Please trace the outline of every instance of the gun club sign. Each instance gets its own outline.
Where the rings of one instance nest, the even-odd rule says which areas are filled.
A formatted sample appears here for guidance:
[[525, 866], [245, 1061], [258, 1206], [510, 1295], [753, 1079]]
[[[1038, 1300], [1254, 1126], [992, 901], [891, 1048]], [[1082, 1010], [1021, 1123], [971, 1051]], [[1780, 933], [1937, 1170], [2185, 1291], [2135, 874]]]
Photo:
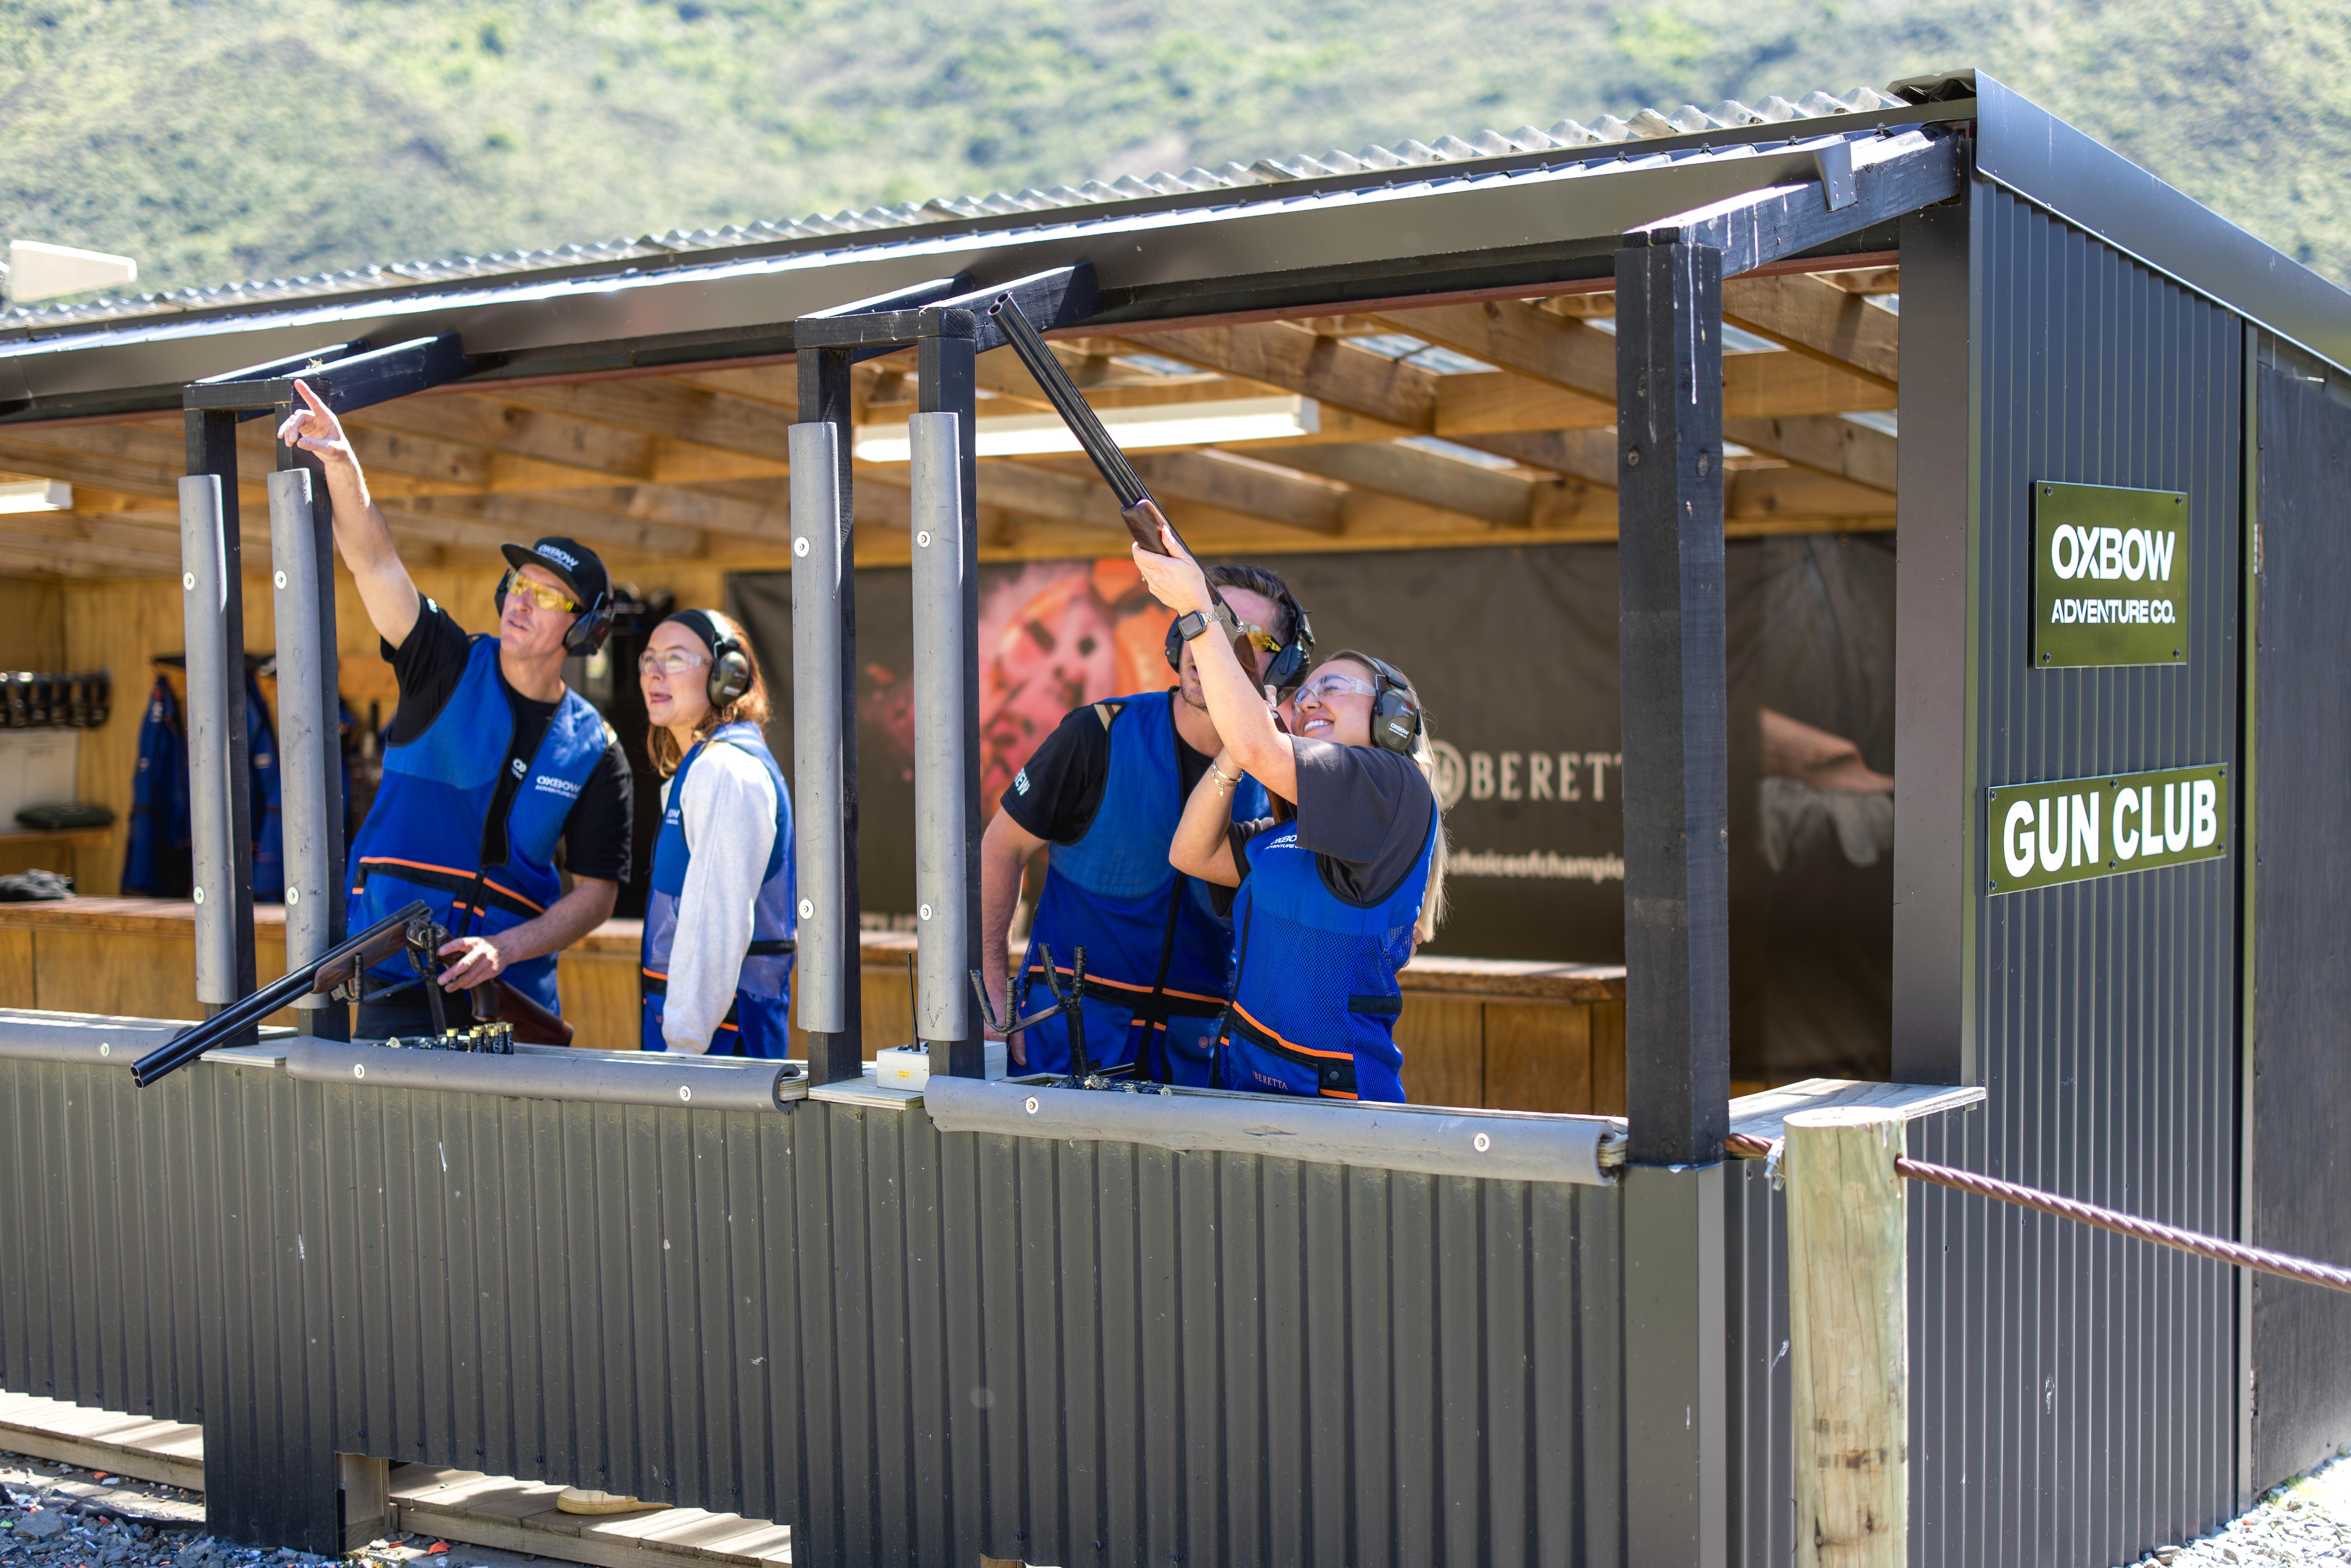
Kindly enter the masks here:
[[2189, 612], [2188, 508], [2182, 493], [2038, 481], [2032, 486], [2036, 568], [2032, 664], [2037, 668], [2179, 664], [2185, 661]]
[[2228, 768], [2218, 765], [2080, 779], [1994, 787], [1986, 792], [1991, 893], [1998, 894], [2226, 856], [2229, 809]]

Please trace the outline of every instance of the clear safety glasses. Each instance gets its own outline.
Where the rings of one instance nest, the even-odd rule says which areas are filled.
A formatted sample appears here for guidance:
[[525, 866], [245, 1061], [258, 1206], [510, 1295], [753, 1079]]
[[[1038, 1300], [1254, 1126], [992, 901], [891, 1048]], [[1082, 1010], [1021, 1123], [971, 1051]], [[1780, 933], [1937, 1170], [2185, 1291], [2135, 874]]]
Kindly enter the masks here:
[[711, 663], [709, 654], [673, 649], [660, 652], [649, 651], [639, 657], [638, 665], [642, 675], [660, 674], [668, 679], [676, 679]]
[[1311, 706], [1322, 706], [1337, 695], [1350, 692], [1376, 697], [1379, 688], [1374, 683], [1333, 671], [1317, 674], [1301, 685], [1291, 698], [1293, 707], [1301, 710]]

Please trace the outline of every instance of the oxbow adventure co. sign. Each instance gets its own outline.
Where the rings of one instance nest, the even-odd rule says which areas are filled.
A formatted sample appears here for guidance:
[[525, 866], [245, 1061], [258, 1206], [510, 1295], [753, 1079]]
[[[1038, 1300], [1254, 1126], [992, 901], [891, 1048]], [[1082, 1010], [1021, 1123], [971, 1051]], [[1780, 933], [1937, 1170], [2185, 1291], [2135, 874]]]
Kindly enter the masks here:
[[2229, 802], [2227, 768], [2210, 766], [2081, 779], [1995, 787], [1986, 792], [1991, 892], [2001, 894], [2225, 856]]
[[2033, 664], [2042, 668], [2095, 665], [2169, 664], [2182, 663], [2187, 645], [2189, 588], [2186, 497], [2180, 493], [2039, 481], [2033, 485], [2036, 568]]

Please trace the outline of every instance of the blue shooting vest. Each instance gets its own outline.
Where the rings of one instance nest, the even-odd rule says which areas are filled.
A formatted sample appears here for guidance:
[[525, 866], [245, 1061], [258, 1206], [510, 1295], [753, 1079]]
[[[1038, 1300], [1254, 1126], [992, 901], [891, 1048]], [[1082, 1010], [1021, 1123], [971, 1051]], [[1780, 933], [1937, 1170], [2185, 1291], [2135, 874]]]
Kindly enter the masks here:
[[677, 924], [678, 903], [684, 886], [692, 853], [682, 822], [682, 798], [689, 770], [712, 743], [732, 745], [754, 758], [765, 769], [776, 792], [775, 833], [753, 909], [752, 940], [741, 966], [736, 999], [705, 1053], [781, 1060], [789, 1054], [788, 1009], [796, 933], [796, 878], [791, 849], [793, 832], [788, 787], [757, 725], [737, 721], [716, 729], [684, 758], [670, 786], [651, 867], [651, 886], [641, 949], [643, 1051], [666, 1051], [663, 1024], [666, 984]]
[[[486, 821], [514, 736], [514, 716], [499, 666], [496, 638], [475, 636], [465, 672], [441, 712], [420, 736], [385, 749], [381, 784], [351, 852], [355, 883], [346, 920], [354, 933], [421, 897], [431, 906], [435, 920], [457, 935], [496, 935], [541, 915], [562, 893], [554, 856], [565, 823], [580, 790], [611, 742], [602, 719], [584, 698], [567, 689], [533, 758], [517, 777], [506, 814], [507, 859], [493, 866], [481, 865]], [[542, 1007], [560, 1011], [553, 954], [507, 966], [499, 977]], [[403, 956], [397, 955], [370, 971], [370, 992], [415, 978]]]
[[[1088, 1055], [1098, 1068], [1144, 1059], [1145, 1076], [1191, 1086], [1207, 1086], [1213, 1030], [1228, 995], [1233, 925], [1215, 911], [1207, 885], [1175, 872], [1167, 856], [1185, 804], [1170, 692], [1110, 699], [1120, 708], [1109, 723], [1109, 766], [1100, 804], [1085, 833], [1073, 844], [1054, 843], [1021, 971], [1027, 1008], [1016, 988], [1013, 1011], [1032, 1011], [1048, 1002], [1042, 948], [1049, 945], [1066, 984], [1076, 947], [1086, 948], [1087, 981], [1082, 1007]], [[1067, 1021], [1058, 1017], [1026, 1032], [1027, 1071], [1067, 1072], [1071, 1064]], [[1247, 778], [1234, 792], [1234, 821], [1250, 821], [1271, 813], [1263, 788]]]
[[1416, 867], [1386, 898], [1366, 908], [1342, 900], [1323, 883], [1316, 854], [1299, 846], [1295, 822], [1270, 829], [1246, 846], [1250, 867], [1233, 905], [1238, 945], [1233, 1004], [1221, 1044], [1220, 1087], [1259, 1092], [1287, 1092], [1351, 1100], [1404, 1102], [1394, 1029], [1402, 1008], [1396, 973], [1408, 961], [1433, 858], [1437, 819], [1433, 811], [1429, 834]]

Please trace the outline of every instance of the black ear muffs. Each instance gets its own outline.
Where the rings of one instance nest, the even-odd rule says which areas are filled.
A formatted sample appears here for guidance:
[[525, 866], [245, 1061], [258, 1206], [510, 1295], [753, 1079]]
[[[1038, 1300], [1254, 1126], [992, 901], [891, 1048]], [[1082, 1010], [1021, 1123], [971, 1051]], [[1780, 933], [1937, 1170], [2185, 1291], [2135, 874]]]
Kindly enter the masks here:
[[[562, 644], [567, 654], [583, 657], [590, 655], [601, 648], [610, 633], [614, 615], [609, 591], [577, 615], [571, 626], [566, 630]], [[514, 574], [514, 568], [501, 576], [494, 593], [494, 608], [502, 618], [507, 581]]]
[[[1293, 626], [1290, 637], [1275, 655], [1259, 684], [1273, 685], [1278, 693], [1285, 695], [1299, 684], [1310, 664], [1314, 640], [1307, 612], [1285, 587], [1279, 601]], [[1165, 640], [1165, 655], [1170, 670], [1179, 674], [1184, 641], [1175, 622], [1171, 620]]]
[[705, 611], [690, 610], [674, 613], [669, 619], [689, 623], [710, 647], [712, 655], [705, 684], [705, 696], [714, 712], [721, 712], [747, 694], [754, 682], [749, 656], [731, 623]]
[[1376, 659], [1365, 656], [1374, 669], [1380, 689], [1374, 700], [1370, 727], [1373, 741], [1377, 746], [1409, 757], [1414, 754], [1423, 728], [1422, 716], [1406, 683], [1394, 668]]
[[602, 647], [611, 630], [613, 609], [610, 592], [605, 592], [579, 615], [565, 633], [563, 643], [566, 653], [574, 656], [590, 656]]
[[753, 680], [750, 662], [740, 642], [722, 627], [714, 642], [713, 654], [706, 683], [706, 696], [714, 712], [722, 712], [749, 691]]

